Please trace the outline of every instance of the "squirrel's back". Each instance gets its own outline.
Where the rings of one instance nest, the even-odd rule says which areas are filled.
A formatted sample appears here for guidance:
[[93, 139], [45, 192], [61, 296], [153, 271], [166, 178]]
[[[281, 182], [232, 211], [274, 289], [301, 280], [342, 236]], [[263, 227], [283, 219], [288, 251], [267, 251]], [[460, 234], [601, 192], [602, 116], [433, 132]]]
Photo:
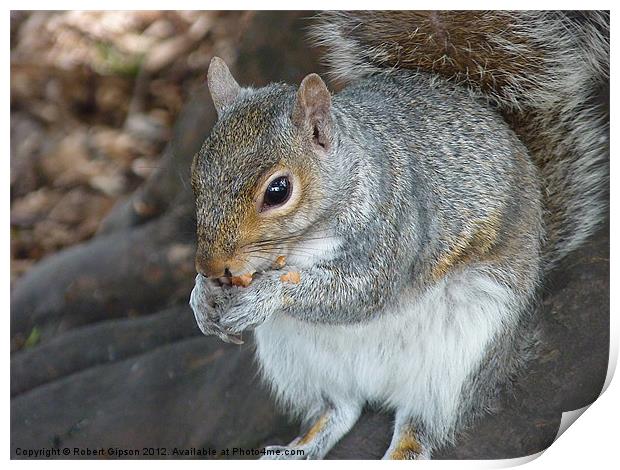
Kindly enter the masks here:
[[[404, 70], [385, 70], [356, 81], [334, 96], [333, 109], [340, 131], [341, 144], [349, 155], [356, 155], [357, 168], [349, 173], [363, 181], [364, 193], [351, 196], [352, 202], [372, 198], [375, 209], [368, 216], [374, 219], [380, 211], [381, 219], [398, 228], [400, 240], [425, 238], [412, 253], [412, 277], [417, 285], [432, 285], [456, 265], [471, 266], [494, 257], [498, 275], [502, 269], [498, 260], [510, 260], [505, 271], [511, 273], [512, 281], [505, 281], [519, 291], [530, 291], [540, 272], [541, 209], [537, 170], [528, 157], [527, 149], [500, 114], [488, 103], [471, 95], [469, 91], [429, 73]], [[362, 231], [371, 220], [361, 219], [357, 204], [351, 204], [339, 226], [350, 227], [361, 223]], [[390, 211], [381, 211], [380, 207], [392, 207]]]
[[607, 100], [609, 65], [609, 14], [605, 12], [540, 12], [536, 11], [510, 12], [450, 12], [377, 11], [373, 12], [332, 12], [322, 14], [312, 33], [316, 42], [328, 49], [326, 58], [334, 76], [345, 81], [352, 81], [391, 68], [403, 68], [429, 72], [467, 89], [490, 102], [504, 117], [528, 149], [542, 176], [547, 242], [545, 249], [545, 266], [549, 268], [584, 241], [605, 215], [608, 177], [609, 123]]

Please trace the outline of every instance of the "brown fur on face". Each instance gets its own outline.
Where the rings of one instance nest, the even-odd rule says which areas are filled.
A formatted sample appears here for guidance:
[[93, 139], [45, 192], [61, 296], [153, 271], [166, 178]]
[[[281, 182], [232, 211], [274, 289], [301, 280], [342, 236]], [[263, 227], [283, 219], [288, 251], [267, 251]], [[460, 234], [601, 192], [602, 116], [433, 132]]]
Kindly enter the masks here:
[[[309, 171], [300, 166], [294, 170], [282, 164], [280, 164], [265, 173], [247, 192], [246, 197], [239, 197], [239, 205], [230, 223], [223, 223], [218, 225], [208, 238], [199, 234], [199, 240], [196, 261], [197, 270], [211, 277], [218, 277], [224, 275], [225, 268], [234, 273], [240, 273], [253, 269], [249, 262], [257, 243], [276, 238], [289, 219], [301, 210], [306, 210], [311, 203], [307, 196], [313, 189], [312, 178]], [[260, 205], [267, 184], [276, 173], [280, 173], [285, 171], [289, 173], [293, 182], [293, 190], [296, 196], [281, 207], [262, 212]], [[274, 262], [280, 256], [279, 252], [269, 253]], [[265, 253], [259, 255], [264, 257]]]
[[[325, 205], [322, 196], [322, 186], [326, 184], [321, 172], [326, 149], [322, 145], [329, 134], [324, 128], [332, 122], [323, 115], [329, 112], [329, 106], [315, 107], [312, 83], [325, 85], [318, 76], [309, 78], [308, 93], [301, 105], [295, 104], [299, 98], [294, 88], [287, 85], [275, 84], [256, 90], [241, 90], [239, 98], [227, 106], [197, 155], [192, 169], [192, 186], [196, 197], [198, 250], [197, 265], [201, 266], [213, 262], [225, 265], [234, 264], [243, 272], [269, 268], [286, 247], [313, 225]], [[260, 203], [267, 183], [276, 172], [285, 170], [293, 176], [293, 198], [283, 206], [261, 211]], [[303, 111], [295, 120], [292, 116], [294, 108]], [[310, 126], [320, 116], [320, 125]], [[316, 130], [325, 132], [316, 140]], [[329, 93], [325, 87], [324, 91], [329, 99]]]

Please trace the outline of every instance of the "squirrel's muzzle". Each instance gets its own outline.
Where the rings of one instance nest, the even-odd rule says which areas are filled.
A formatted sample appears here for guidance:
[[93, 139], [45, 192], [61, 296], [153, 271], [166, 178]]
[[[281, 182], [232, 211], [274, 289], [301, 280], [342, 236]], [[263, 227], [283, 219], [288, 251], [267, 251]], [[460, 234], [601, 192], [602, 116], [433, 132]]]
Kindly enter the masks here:
[[220, 259], [210, 259], [198, 254], [195, 261], [196, 271], [206, 277], [211, 278], [218, 278], [226, 275], [226, 271], [230, 270], [229, 263], [227, 264], [226, 260]]
[[217, 278], [234, 276], [242, 274], [247, 271], [247, 266], [244, 259], [233, 256], [209, 256], [198, 251], [195, 262], [196, 271], [206, 277], [211, 278]]

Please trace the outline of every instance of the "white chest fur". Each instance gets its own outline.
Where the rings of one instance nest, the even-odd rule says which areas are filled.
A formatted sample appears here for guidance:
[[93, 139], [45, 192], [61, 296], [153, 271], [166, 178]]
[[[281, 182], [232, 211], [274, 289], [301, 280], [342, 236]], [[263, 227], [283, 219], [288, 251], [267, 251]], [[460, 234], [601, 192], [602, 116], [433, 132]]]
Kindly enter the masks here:
[[461, 389], [468, 376], [480, 363], [489, 345], [502, 328], [515, 321], [514, 298], [510, 290], [484, 275], [471, 271], [444, 280], [420, 297], [403, 294], [398, 308], [378, 313], [375, 321], [354, 325], [321, 325], [302, 322], [290, 316], [275, 315], [256, 330], [257, 356], [265, 377], [271, 383], [278, 399], [294, 412], [304, 414], [315, 410], [325, 397], [335, 404], [343, 401], [372, 402], [403, 411], [418, 418], [435, 431], [448, 430], [457, 415]]

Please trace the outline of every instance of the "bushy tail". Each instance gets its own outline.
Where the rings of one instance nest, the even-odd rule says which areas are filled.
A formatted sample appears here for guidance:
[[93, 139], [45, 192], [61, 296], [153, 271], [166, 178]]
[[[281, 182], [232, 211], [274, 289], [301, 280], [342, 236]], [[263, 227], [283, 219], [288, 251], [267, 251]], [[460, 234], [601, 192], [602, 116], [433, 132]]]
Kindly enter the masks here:
[[512, 125], [541, 169], [544, 186], [548, 240], [546, 254], [548, 268], [581, 244], [606, 214], [608, 189], [609, 135], [608, 95], [609, 85], [609, 12], [548, 12], [530, 11], [460, 12], [366, 11], [362, 12], [328, 12], [320, 15], [311, 33], [317, 44], [327, 49], [326, 59], [335, 78], [351, 81], [387, 68], [404, 68], [433, 72], [470, 89], [491, 101]]

